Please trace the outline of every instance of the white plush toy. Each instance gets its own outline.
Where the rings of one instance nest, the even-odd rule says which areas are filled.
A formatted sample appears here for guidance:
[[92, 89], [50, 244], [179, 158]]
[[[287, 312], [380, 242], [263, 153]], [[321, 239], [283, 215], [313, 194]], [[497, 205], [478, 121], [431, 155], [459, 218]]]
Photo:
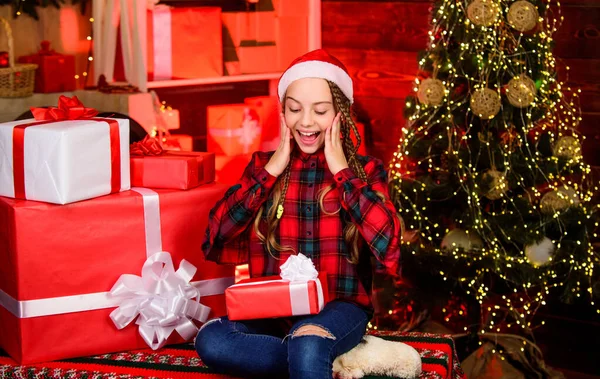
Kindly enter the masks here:
[[364, 377], [366, 375], [381, 375], [404, 378], [417, 378], [421, 372], [421, 359], [419, 353], [413, 348], [401, 342], [390, 341], [370, 335], [364, 337], [362, 342], [348, 352], [337, 357], [333, 363], [333, 370], [335, 378], [342, 379], [356, 379]]

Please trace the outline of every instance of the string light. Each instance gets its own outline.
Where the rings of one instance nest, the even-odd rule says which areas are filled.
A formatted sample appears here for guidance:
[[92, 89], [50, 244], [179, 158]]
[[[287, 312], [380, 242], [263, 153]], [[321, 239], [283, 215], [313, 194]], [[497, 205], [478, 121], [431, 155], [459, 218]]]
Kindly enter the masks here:
[[[516, 32], [499, 17], [491, 26], [476, 26], [466, 18], [466, 1], [444, 0], [436, 11], [429, 37], [429, 53], [418, 62], [421, 72], [428, 72], [453, 88], [444, 98], [444, 103], [436, 107], [422, 105], [415, 98], [406, 100], [406, 109], [410, 115], [390, 164], [390, 191], [408, 228], [420, 230], [421, 239], [419, 243], [402, 242], [412, 256], [438, 256], [440, 263], [453, 261], [453, 269], [437, 270], [443, 281], [457, 280], [481, 307], [487, 321], [479, 327], [479, 334], [519, 329], [526, 334], [545, 321], [533, 318], [539, 307], [544, 306], [552, 290], [562, 290], [564, 294], [587, 299], [600, 312], [594, 301], [593, 275], [598, 269], [600, 259], [592, 247], [590, 236], [597, 237], [598, 222], [591, 224], [593, 214], [599, 209], [590, 203], [599, 186], [590, 182], [591, 167], [583, 162], [580, 146], [565, 156], [540, 152], [543, 144], [557, 144], [563, 137], [574, 136], [579, 141], [584, 139], [575, 132], [582, 118], [578, 103], [580, 90], [574, 91], [556, 78], [557, 63], [551, 51], [552, 35], [561, 23], [548, 11], [534, 36]], [[526, 73], [534, 78], [536, 70], [540, 73], [535, 84], [537, 92], [533, 103], [523, 109], [504, 108], [490, 120], [482, 120], [467, 112], [470, 94], [477, 88], [492, 88], [506, 98], [502, 91], [509, 79]], [[450, 230], [440, 219], [440, 210], [434, 201], [444, 201], [454, 199], [457, 209], [464, 209], [464, 218], [456, 221], [461, 228], [470, 229], [485, 242], [483, 248], [469, 251], [456, 244], [449, 250], [440, 248], [440, 241]], [[552, 227], [558, 230], [550, 241], [556, 249], [546, 265], [535, 265], [526, 254], [526, 239], [542, 240]], [[493, 167], [499, 167], [509, 181], [496, 183], [502, 191], [501, 198], [493, 201], [485, 197], [483, 188], [495, 184], [480, 182], [484, 158]], [[455, 178], [456, 187], [448, 198], [432, 198], [432, 189], [439, 174]], [[486, 279], [493, 271], [512, 293], [500, 295], [493, 293]], [[565, 227], [573, 218], [584, 232], [576, 233]], [[557, 200], [549, 208], [543, 199], [551, 192]], [[415, 78], [413, 91], [417, 94], [422, 78]], [[503, 117], [503, 112], [512, 112], [519, 119], [516, 126], [514, 117]], [[519, 226], [500, 221], [520, 219]], [[461, 123], [455, 122], [456, 115], [466, 115]], [[460, 279], [451, 276], [462, 267]], [[444, 319], [449, 322], [448, 309], [443, 309]], [[507, 2], [492, 0], [496, 4], [508, 7]], [[473, 63], [472, 69], [465, 68]]]

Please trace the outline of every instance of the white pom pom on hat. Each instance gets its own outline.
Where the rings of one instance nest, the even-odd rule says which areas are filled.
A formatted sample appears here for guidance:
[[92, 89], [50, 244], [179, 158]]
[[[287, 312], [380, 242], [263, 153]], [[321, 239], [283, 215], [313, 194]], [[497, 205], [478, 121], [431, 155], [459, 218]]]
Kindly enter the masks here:
[[286, 70], [280, 78], [278, 86], [278, 94], [281, 102], [283, 101], [287, 89], [292, 82], [304, 78], [320, 78], [328, 80], [336, 84], [348, 99], [353, 103], [353, 82], [345, 66], [336, 58], [331, 55], [323, 49], [317, 49], [295, 59]]

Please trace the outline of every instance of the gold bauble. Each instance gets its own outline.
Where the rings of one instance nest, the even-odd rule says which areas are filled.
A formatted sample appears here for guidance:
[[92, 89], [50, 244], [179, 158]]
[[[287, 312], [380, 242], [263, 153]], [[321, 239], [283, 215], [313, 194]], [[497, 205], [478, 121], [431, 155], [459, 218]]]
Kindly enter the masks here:
[[491, 200], [496, 200], [501, 198], [504, 194], [508, 188], [508, 183], [505, 174], [501, 172], [494, 169], [489, 169], [482, 174], [482, 182], [486, 183], [490, 183], [488, 188], [486, 192], [481, 194], [487, 198]]
[[515, 29], [521, 32], [531, 31], [537, 24], [539, 16], [538, 10], [534, 5], [527, 1], [523, 0], [520, 0], [513, 3], [510, 7], [507, 16], [507, 20], [510, 25]]
[[576, 159], [581, 158], [582, 154], [581, 150], [582, 148], [580, 143], [576, 137], [572, 136], [563, 136], [558, 139], [554, 146], [553, 151], [554, 156], [559, 157], [557, 158]]
[[496, 0], [475, 0], [467, 7], [467, 15], [468, 19], [476, 25], [481, 26], [489, 26], [495, 23], [498, 18], [500, 13], [498, 4], [497, 4]]
[[525, 246], [525, 254], [529, 263], [535, 266], [542, 266], [550, 263], [556, 249], [556, 247], [552, 241], [549, 238], [545, 237], [539, 242]]
[[423, 104], [428, 105], [437, 106], [441, 104], [445, 96], [446, 89], [443, 83], [437, 79], [429, 78], [424, 80], [420, 83], [419, 88], [417, 94], [418, 100]]
[[457, 228], [455, 228], [447, 233], [444, 237], [441, 243], [441, 249], [447, 251], [451, 251], [459, 248], [467, 251], [476, 249], [480, 249], [483, 247], [483, 243], [481, 239], [477, 234], [472, 231], [467, 232]]
[[534, 101], [537, 91], [534, 81], [526, 75], [522, 74], [511, 79], [508, 84], [506, 91], [506, 94], [510, 104], [518, 108], [524, 108], [530, 105]]
[[470, 103], [471, 111], [482, 119], [490, 119], [494, 117], [500, 110], [501, 106], [501, 99], [499, 94], [495, 91], [491, 89], [487, 88], [477, 89], [471, 96]]
[[579, 204], [579, 199], [577, 193], [573, 188], [566, 186], [555, 189], [545, 194], [540, 201], [540, 205], [541, 211], [545, 214], [551, 215], [558, 211], [562, 211], [571, 206], [575, 206]]

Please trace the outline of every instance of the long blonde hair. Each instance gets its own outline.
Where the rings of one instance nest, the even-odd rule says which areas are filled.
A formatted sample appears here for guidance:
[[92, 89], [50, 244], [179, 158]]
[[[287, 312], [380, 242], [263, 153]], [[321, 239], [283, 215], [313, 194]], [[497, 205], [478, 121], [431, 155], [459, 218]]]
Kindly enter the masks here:
[[[342, 135], [343, 150], [349, 166], [357, 177], [367, 182], [366, 174], [356, 155], [361, 142], [361, 137], [353, 120], [351, 112], [351, 103], [336, 84], [327, 80], [331, 91], [335, 113], [341, 112], [341, 126], [340, 130]], [[265, 210], [268, 206], [266, 202], [259, 210], [254, 221], [254, 230], [261, 242], [265, 244], [269, 254], [275, 258], [274, 251], [294, 250], [290, 246], [281, 246], [274, 236], [280, 221], [276, 216], [278, 205], [282, 204], [288, 189], [291, 172], [291, 160], [281, 176], [279, 176], [274, 186], [272, 202], [266, 213], [267, 230], [265, 234], [260, 232], [259, 225]], [[351, 256], [348, 260], [354, 264], [358, 263], [360, 248], [359, 244], [360, 234], [354, 222], [348, 222], [343, 231], [343, 238], [347, 245], [351, 247]], [[322, 212], [328, 215], [333, 215], [340, 212], [341, 206], [334, 212], [325, 211], [323, 201], [326, 194], [334, 188], [333, 184], [323, 189], [319, 194], [319, 205]], [[350, 132], [354, 133], [357, 142], [355, 146], [351, 137]], [[384, 200], [384, 194], [377, 193]]]

